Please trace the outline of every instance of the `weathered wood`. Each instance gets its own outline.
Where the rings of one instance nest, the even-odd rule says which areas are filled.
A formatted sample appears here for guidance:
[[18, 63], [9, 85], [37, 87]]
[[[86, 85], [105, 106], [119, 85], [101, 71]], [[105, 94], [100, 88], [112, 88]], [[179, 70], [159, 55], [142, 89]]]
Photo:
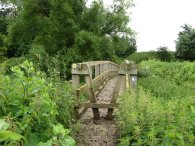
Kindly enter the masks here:
[[100, 75], [99, 71], [100, 73], [99, 68], [99, 64], [95, 66], [95, 77], [99, 76]]
[[115, 108], [119, 105], [115, 103], [108, 103], [110, 104], [102, 103], [85, 103], [85, 107], [88, 108]]
[[130, 84], [132, 89], [136, 89], [137, 87], [137, 75], [130, 75]]
[[[96, 96], [103, 87], [108, 79], [112, 78], [112, 77], [116, 76], [118, 69], [118, 65], [109, 61], [90, 61], [92, 62], [88, 62], [73, 64], [72, 67], [72, 76], [73, 80], [72, 81], [72, 85], [74, 89], [75, 95], [78, 97], [77, 102], [78, 100], [77, 105], [75, 108], [75, 115], [79, 115], [78, 108], [79, 110], [78, 106], [82, 107], [81, 106], [80, 100], [79, 96], [83, 94], [88, 95], [90, 101], [84, 109], [88, 108], [92, 108], [94, 116], [94, 119], [99, 119], [100, 117], [98, 108], [100, 107], [105, 108], [113, 108], [115, 107], [113, 103], [107, 105], [105, 104], [97, 104], [96, 101]], [[84, 85], [79, 88], [79, 84], [80, 80], [79, 75], [85, 75], [86, 85]], [[92, 77], [94, 77], [93, 81], [92, 78]]]
[[[102, 86], [103, 87], [102, 85], [104, 85], [105, 79], [105, 75], [107, 79], [108, 80], [116, 76], [117, 74], [117, 72], [115, 71], [108, 71], [106, 72], [105, 72], [102, 74], [98, 76], [92, 80], [93, 88], [94, 92], [101, 91]], [[83, 94], [87, 94], [87, 84], [84, 85], [77, 89], [77, 94], [75, 95], [79, 96]]]
[[[93, 103], [97, 102], [96, 101], [95, 92], [94, 92], [92, 83], [92, 79], [90, 75], [86, 75], [85, 78], [87, 85], [88, 90], [88, 94], [90, 98], [90, 102]], [[94, 117], [95, 121], [96, 120], [100, 119], [100, 115], [99, 110], [98, 108], [92, 108]], [[89, 72], [89, 69], [88, 70]]]
[[77, 75], [72, 75], [72, 86], [75, 92], [77, 90], [80, 84], [80, 77]]
[[[112, 96], [111, 101], [110, 103], [114, 103], [115, 105], [116, 101], [116, 100], [119, 95], [119, 93], [122, 81], [123, 81], [124, 75], [120, 75], [120, 73], [117, 78], [117, 81], [115, 86], [114, 89]], [[114, 109], [115, 108], [108, 108], [107, 114], [106, 117], [109, 121], [110, 120], [113, 118], [112, 116]]]
[[118, 96], [121, 96], [126, 90], [126, 74], [124, 75], [120, 75], [120, 80], [121, 84], [120, 82], [120, 88]]
[[132, 89], [136, 90], [137, 86], [137, 65], [136, 64], [132, 64], [131, 66], [130, 77], [130, 84]]
[[87, 85], [87, 89], [88, 95], [90, 98], [90, 102], [96, 102], [95, 94], [93, 89], [91, 77], [88, 75], [86, 75], [85, 78]]

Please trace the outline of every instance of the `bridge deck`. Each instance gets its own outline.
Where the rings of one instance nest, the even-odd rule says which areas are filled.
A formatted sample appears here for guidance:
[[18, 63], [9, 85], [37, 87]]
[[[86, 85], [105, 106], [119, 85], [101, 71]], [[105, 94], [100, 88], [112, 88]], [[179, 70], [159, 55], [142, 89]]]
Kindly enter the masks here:
[[[91, 108], [89, 108], [82, 116], [80, 119], [81, 127], [80, 131], [75, 136], [76, 141], [78, 146], [112, 146], [116, 145], [117, 135], [117, 126], [115, 121], [114, 120], [110, 121], [106, 120], [105, 119], [107, 112], [108, 109], [99, 109], [101, 118], [100, 120], [96, 121], [93, 120], [93, 113]], [[113, 92], [114, 87], [116, 83], [116, 78], [109, 80], [105, 85], [104, 87], [98, 95], [97, 98], [97, 103], [110, 103], [111, 96]]]

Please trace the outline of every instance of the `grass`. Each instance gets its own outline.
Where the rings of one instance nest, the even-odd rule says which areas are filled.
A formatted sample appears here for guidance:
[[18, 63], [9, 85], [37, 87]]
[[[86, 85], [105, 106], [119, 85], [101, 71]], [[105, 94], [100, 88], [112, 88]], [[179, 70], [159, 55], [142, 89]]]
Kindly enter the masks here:
[[168, 63], [157, 61], [143, 61], [140, 65], [139, 71], [138, 86], [138, 94], [136, 95], [132, 93], [127, 93], [120, 97], [120, 103], [118, 115], [119, 120], [119, 124], [121, 128], [121, 137], [120, 141], [119, 146], [140, 145], [151, 145], [155, 146], [162, 145], [170, 146], [174, 145], [183, 146], [185, 145], [190, 146], [195, 145], [195, 98], [194, 79], [195, 63], [185, 62], [172, 62]]

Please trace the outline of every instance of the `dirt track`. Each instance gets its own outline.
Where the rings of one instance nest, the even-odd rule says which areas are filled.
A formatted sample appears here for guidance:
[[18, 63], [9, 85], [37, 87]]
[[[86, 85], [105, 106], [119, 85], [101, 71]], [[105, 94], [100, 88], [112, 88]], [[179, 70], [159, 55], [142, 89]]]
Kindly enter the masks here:
[[[74, 136], [76, 140], [78, 146], [115, 146], [116, 144], [118, 135], [116, 122], [115, 119], [111, 121], [105, 120], [106, 112], [107, 114], [107, 109], [99, 109], [101, 118], [100, 120], [93, 120], [93, 116], [92, 109], [88, 109], [83, 115], [80, 120], [81, 129], [80, 129], [78, 133]], [[109, 103], [111, 98], [110, 98], [112, 94], [116, 81], [116, 78], [108, 81], [105, 86], [102, 90], [97, 97], [97, 102], [100, 103]]]

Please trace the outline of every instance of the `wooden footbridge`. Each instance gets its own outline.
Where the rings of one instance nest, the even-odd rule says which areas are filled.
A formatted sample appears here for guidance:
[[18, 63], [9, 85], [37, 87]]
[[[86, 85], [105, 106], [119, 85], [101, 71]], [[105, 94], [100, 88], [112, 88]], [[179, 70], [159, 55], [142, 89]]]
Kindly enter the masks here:
[[[106, 119], [112, 119], [113, 111], [117, 106], [117, 97], [130, 88], [135, 91], [137, 83], [137, 66], [134, 62], [125, 60], [121, 65], [119, 65], [109, 61], [95, 61], [79, 63], [72, 64], [72, 84], [76, 97], [75, 114], [77, 118], [81, 117], [85, 113], [90, 112], [95, 120], [99, 120], [101, 116], [105, 116]], [[87, 99], [86, 101], [82, 101], [81, 97], [85, 96]]]

